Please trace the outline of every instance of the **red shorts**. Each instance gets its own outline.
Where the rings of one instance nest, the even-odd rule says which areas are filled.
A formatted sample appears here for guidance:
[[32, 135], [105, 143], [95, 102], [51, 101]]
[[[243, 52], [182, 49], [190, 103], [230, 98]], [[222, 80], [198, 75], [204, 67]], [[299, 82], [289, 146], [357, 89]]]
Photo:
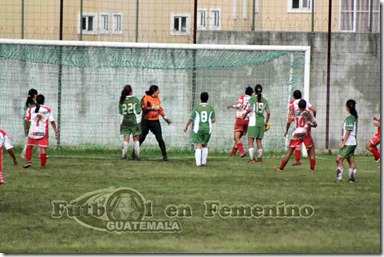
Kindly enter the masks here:
[[376, 133], [376, 135], [369, 141], [375, 146], [376, 146], [380, 144], [380, 133]]
[[43, 138], [37, 139], [33, 139], [29, 137], [28, 136], [28, 140], [27, 145], [30, 146], [37, 146], [41, 148], [48, 148], [49, 146], [48, 136], [44, 136]]
[[313, 139], [312, 138], [310, 134], [308, 134], [308, 135], [301, 139], [291, 139], [290, 144], [290, 148], [295, 148], [301, 146], [301, 145], [303, 142], [307, 149], [313, 147], [314, 145]]
[[247, 132], [249, 120], [245, 120], [240, 118], [237, 118], [235, 123], [234, 126], [234, 132], [239, 132], [243, 135], [247, 134]]

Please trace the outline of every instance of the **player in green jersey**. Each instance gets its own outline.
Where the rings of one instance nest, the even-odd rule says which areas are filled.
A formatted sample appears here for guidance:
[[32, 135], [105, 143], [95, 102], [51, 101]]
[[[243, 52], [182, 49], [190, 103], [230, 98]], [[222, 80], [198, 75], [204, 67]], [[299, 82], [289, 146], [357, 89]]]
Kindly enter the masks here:
[[212, 129], [212, 124], [216, 122], [215, 113], [213, 107], [207, 104], [209, 97], [208, 92], [203, 92], [200, 96], [201, 102], [199, 105], [195, 106], [185, 127], [184, 132], [187, 132], [189, 126], [193, 121], [193, 142], [195, 145], [195, 158], [197, 167], [205, 166], [207, 162], [208, 150], [208, 143], [211, 135]]
[[[23, 121], [24, 129], [24, 133], [27, 131], [26, 124], [25, 120], [27, 115], [27, 111], [28, 109], [36, 104], [36, 98], [38, 94], [37, 90], [32, 88], [28, 91], [28, 96], [25, 103], [24, 110]], [[21, 158], [25, 158], [27, 146], [27, 144], [25, 144], [21, 154], [20, 156]], [[28, 134], [25, 134], [25, 138], [26, 136], [28, 139]], [[37, 150], [38, 152], [38, 156], [39, 154], [39, 150]], [[38, 147], [37, 149], [39, 149]]]
[[[252, 96], [249, 101], [247, 110], [243, 117], [245, 117], [249, 112], [248, 139], [248, 145], [249, 151], [250, 163], [256, 163], [254, 162], [262, 163], [262, 154], [263, 150], [262, 145], [262, 140], [264, 136], [264, 131], [268, 129], [269, 127], [270, 111], [268, 102], [262, 95], [262, 87], [259, 83], [255, 87], [255, 96]], [[254, 155], [255, 155], [254, 142], [255, 138], [257, 145], [258, 158], [256, 162]], [[266, 113], [266, 118], [264, 117], [264, 113]]]
[[356, 177], [356, 167], [354, 158], [354, 154], [357, 144], [356, 138], [357, 130], [357, 125], [358, 115], [356, 109], [355, 110], [356, 102], [351, 99], [346, 102], [346, 108], [348, 115], [345, 120], [343, 124], [342, 133], [342, 140], [339, 147], [340, 149], [336, 161], [337, 165], [336, 178], [339, 183], [342, 179], [343, 170], [344, 168], [343, 163], [344, 159], [347, 159], [349, 166], [349, 181], [353, 183]]
[[124, 136], [124, 140], [122, 150], [122, 159], [127, 158], [127, 154], [130, 136], [132, 134], [133, 139], [134, 143], [134, 147], [135, 159], [138, 160], [140, 159], [140, 150], [139, 137], [141, 133], [141, 109], [140, 101], [137, 97], [133, 96], [133, 91], [131, 85], [125, 85], [121, 93], [119, 104], [119, 112], [123, 117], [122, 122], [120, 128], [120, 134]]

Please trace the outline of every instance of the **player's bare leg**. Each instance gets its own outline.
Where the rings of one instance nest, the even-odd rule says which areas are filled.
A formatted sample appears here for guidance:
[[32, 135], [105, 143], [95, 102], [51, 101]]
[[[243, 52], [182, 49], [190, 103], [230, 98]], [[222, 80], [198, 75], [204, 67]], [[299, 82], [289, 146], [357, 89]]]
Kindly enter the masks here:
[[279, 167], [275, 169], [277, 171], [275, 172], [280, 172], [284, 170], [284, 168], [288, 162], [295, 149], [295, 147], [290, 147], [287, 152], [281, 163]]
[[248, 162], [251, 163], [255, 163], [254, 150], [254, 142], [255, 138], [253, 137], [248, 137], [248, 144], [249, 158], [250, 158]]
[[263, 151], [262, 142], [262, 138], [257, 138], [256, 140], [258, 151], [257, 149], [258, 155], [258, 157], [256, 162], [258, 163], [262, 163], [262, 155]]
[[344, 158], [342, 156], [338, 155], [336, 159], [337, 168], [336, 175], [337, 182], [341, 182], [342, 180], [342, 176], [344, 168], [343, 163]]
[[230, 157], [233, 158], [235, 157], [237, 150], [238, 152], [238, 147], [237, 145], [239, 141], [241, 142], [239, 138], [239, 134], [240, 132], [235, 131], [234, 134], [234, 143]]

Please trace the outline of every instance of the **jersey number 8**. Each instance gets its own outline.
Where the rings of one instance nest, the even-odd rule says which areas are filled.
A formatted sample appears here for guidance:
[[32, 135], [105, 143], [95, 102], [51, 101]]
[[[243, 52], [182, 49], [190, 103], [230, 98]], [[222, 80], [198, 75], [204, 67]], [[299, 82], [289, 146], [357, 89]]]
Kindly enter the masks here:
[[208, 120], [208, 115], [207, 111], [202, 111], [201, 114], [201, 122], [207, 122]]

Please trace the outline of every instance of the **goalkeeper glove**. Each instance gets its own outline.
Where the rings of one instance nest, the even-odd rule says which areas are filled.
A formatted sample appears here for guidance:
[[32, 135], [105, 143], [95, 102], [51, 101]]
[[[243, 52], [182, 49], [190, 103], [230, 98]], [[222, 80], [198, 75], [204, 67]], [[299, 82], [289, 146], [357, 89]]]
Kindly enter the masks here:
[[268, 131], [270, 128], [270, 124], [269, 123], [265, 123], [265, 131]]
[[168, 125], [172, 124], [172, 121], [165, 116], [163, 116], [164, 119]]

